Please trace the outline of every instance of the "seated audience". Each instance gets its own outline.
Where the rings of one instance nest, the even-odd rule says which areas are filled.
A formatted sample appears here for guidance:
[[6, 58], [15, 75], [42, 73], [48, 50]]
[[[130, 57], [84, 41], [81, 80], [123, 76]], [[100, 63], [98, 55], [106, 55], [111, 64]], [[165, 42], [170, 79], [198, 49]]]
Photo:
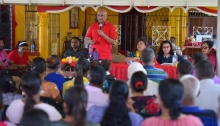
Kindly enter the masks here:
[[29, 72], [27, 72], [22, 76], [21, 81], [21, 87], [25, 94], [25, 96], [24, 100], [14, 100], [9, 106], [6, 112], [6, 115], [9, 121], [14, 124], [19, 124], [21, 120], [23, 113], [24, 113], [34, 108], [40, 109], [44, 111], [48, 114], [50, 122], [51, 121], [57, 121], [61, 119], [62, 118], [60, 114], [54, 107], [49, 105], [50, 104], [42, 103], [40, 100], [41, 87], [42, 85], [41, 77], [37, 72], [31, 71]]
[[47, 113], [42, 110], [38, 109], [32, 109], [24, 113], [20, 123], [19, 126], [51, 126], [51, 124], [48, 116]]
[[89, 84], [89, 80], [88, 80], [87, 76], [89, 72], [90, 64], [88, 60], [84, 58], [81, 59], [80, 58], [76, 64], [76, 68], [75, 66], [76, 72], [76, 77], [75, 77], [71, 80], [68, 81], [64, 83], [63, 88], [63, 96], [64, 96], [67, 89], [75, 85], [78, 86], [83, 87], [88, 85]]
[[[75, 69], [73, 65], [72, 67], [69, 63], [64, 63], [64, 65], [63, 63], [58, 71], [63, 71], [60, 73], [59, 74], [63, 75], [66, 81], [71, 80], [72, 80], [73, 77], [75, 77]], [[68, 75], [64, 74], [69, 72], [74, 72], [73, 74], [69, 75], [68, 74], [66, 74]]]
[[215, 112], [211, 110], [202, 110], [198, 107], [200, 106], [196, 106], [195, 103], [196, 98], [199, 94], [200, 83], [198, 79], [195, 77], [189, 74], [181, 77], [180, 80], [182, 83], [184, 87], [184, 98], [182, 104], [182, 112], [186, 114], [190, 114], [196, 116], [200, 118], [204, 125], [205, 126], [217, 126], [217, 116]]
[[71, 45], [72, 49], [65, 51], [63, 58], [64, 57], [65, 58], [70, 56], [78, 58], [87, 58], [88, 56], [87, 52], [84, 50], [80, 48], [80, 39], [77, 37], [73, 37], [71, 40]]
[[177, 75], [179, 79], [183, 76], [187, 74], [192, 74], [192, 71], [193, 67], [191, 62], [187, 60], [182, 60], [178, 63], [177, 68]]
[[142, 56], [141, 58], [144, 68], [147, 72], [147, 75], [149, 79], [153, 81], [158, 83], [162, 80], [166, 78], [167, 78], [167, 74], [164, 70], [160, 69], [154, 67], [154, 62], [155, 56], [154, 51], [150, 48], [145, 48], [142, 52]]
[[47, 67], [45, 79], [47, 81], [52, 82], [56, 84], [60, 92], [61, 95], [62, 93], [63, 84], [65, 83], [65, 80], [63, 76], [57, 73], [58, 68], [59, 70], [60, 64], [60, 58], [56, 55], [52, 55], [48, 57], [46, 61], [47, 65]]
[[[197, 64], [201, 61], [206, 60], [208, 60], [208, 56], [205, 54], [201, 52], [197, 52], [193, 54], [192, 58], [192, 62], [194, 66], [193, 75], [196, 76], [196, 72], [195, 68], [196, 64]], [[220, 84], [220, 78], [218, 76], [214, 75], [213, 79], [216, 84]]]
[[102, 60], [101, 63], [102, 68], [103, 67], [106, 72], [106, 79], [116, 79], [115, 76], [110, 74], [111, 64], [109, 60]]
[[85, 89], [81, 87], [75, 86], [74, 87], [70, 87], [66, 92], [65, 96], [64, 97], [64, 101], [63, 105], [64, 111], [66, 115], [65, 118], [59, 121], [55, 122], [52, 123], [52, 126], [86, 126], [86, 109], [87, 105], [88, 95]]
[[106, 73], [104, 69], [100, 66], [95, 66], [91, 68], [88, 76], [89, 81], [89, 85], [84, 88], [87, 90], [88, 94], [88, 102], [87, 109], [88, 111], [90, 107], [94, 105], [100, 106], [104, 106], [108, 105], [109, 101], [108, 100], [108, 95], [104, 93], [103, 94], [102, 88], [106, 77]]
[[210, 62], [212, 63], [214, 70], [216, 70], [216, 66], [217, 62], [216, 55], [213, 50], [214, 50], [213, 47], [214, 44], [213, 41], [204, 41], [202, 44], [201, 48], [202, 52], [203, 53], [207, 55]]
[[129, 89], [126, 83], [122, 81], [116, 81], [110, 86], [109, 97], [110, 102], [108, 106], [92, 106], [89, 110], [87, 114], [87, 120], [88, 122], [99, 123], [100, 121], [101, 125], [102, 126], [140, 126], [140, 125], [143, 120], [143, 118], [138, 114], [136, 114], [134, 109], [132, 105], [132, 101], [129, 97]]
[[196, 66], [196, 75], [197, 77], [200, 81], [200, 92], [196, 99], [196, 105], [200, 107], [202, 109], [207, 109], [215, 111], [217, 114], [218, 112], [219, 104], [218, 99], [220, 96], [220, 85], [215, 84], [212, 78], [213, 78], [214, 74], [214, 69], [212, 65], [209, 61], [207, 61], [203, 60], [205, 61], [200, 61]]
[[133, 51], [134, 52], [129, 52], [126, 58], [125, 57], [125, 62], [130, 61], [135, 61], [140, 60], [142, 50], [146, 48], [147, 46], [147, 42], [143, 39], [139, 39], [136, 43], [136, 45]]
[[52, 82], [47, 81], [45, 80], [46, 70], [46, 63], [44, 59], [40, 57], [35, 57], [37, 58], [34, 58], [32, 63], [31, 66], [32, 71], [35, 71], [39, 73], [41, 77], [42, 85], [42, 89], [41, 96], [46, 97], [53, 99], [57, 102], [61, 102], [61, 99], [59, 90], [57, 86], [57, 85]]
[[31, 63], [26, 52], [26, 51], [28, 48], [28, 43], [24, 41], [19, 41], [17, 45], [17, 49], [11, 51], [8, 56], [9, 58], [12, 62], [14, 64], [20, 67], [29, 66]]
[[159, 112], [159, 108], [158, 106], [155, 102], [156, 96], [144, 96], [144, 91], [147, 89], [148, 83], [147, 84], [148, 79], [146, 75], [146, 74], [141, 71], [138, 71], [133, 74], [131, 78], [130, 85], [132, 94], [133, 106], [135, 110], [135, 112], [141, 115], [142, 115], [143, 118], [149, 117], [155, 115]]
[[19, 94], [15, 94], [12, 92], [15, 92], [17, 90], [16, 87], [15, 83], [12, 78], [12, 76], [11, 76], [7, 73], [0, 73], [0, 90], [2, 93], [3, 101], [4, 105], [10, 105], [12, 101], [19, 99], [23, 99], [23, 96]]
[[[172, 63], [172, 60], [174, 53], [172, 45], [169, 41], [163, 41], [160, 46], [158, 53], [157, 62], [161, 64], [164, 63]], [[180, 61], [184, 59], [179, 55], [177, 53], [178, 59], [178, 61]]]
[[184, 94], [184, 90], [183, 86], [178, 80], [170, 79], [166, 79], [162, 81], [161, 81], [159, 85], [158, 105], [160, 106], [161, 110], [161, 115], [158, 117], [152, 117], [145, 119], [141, 126], [185, 126], [203, 126], [203, 125], [199, 118], [196, 117], [191, 115], [186, 115], [181, 113], [181, 104]]
[[[130, 64], [127, 71], [128, 71], [128, 82], [126, 83], [130, 84], [131, 78], [133, 74], [134, 73], [139, 71], [143, 72], [147, 77], [147, 73], [143, 66], [138, 62], [134, 62]], [[144, 91], [144, 96], [153, 96], [153, 95], [157, 96], [158, 92], [158, 83], [155, 82], [149, 79], [147, 79], [148, 87], [147, 85], [147, 90]]]

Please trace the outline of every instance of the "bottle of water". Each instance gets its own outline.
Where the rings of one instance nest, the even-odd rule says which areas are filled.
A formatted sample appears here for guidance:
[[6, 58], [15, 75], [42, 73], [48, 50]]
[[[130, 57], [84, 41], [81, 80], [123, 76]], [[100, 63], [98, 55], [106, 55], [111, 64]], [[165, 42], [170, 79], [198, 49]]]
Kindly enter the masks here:
[[174, 54], [172, 58], [172, 63], [176, 64], [177, 62], [178, 64], [178, 57], [175, 51]]
[[69, 63], [72, 63], [72, 56], [70, 56], [69, 59]]
[[35, 50], [35, 43], [33, 42], [31, 42], [31, 52], [34, 52]]
[[92, 45], [90, 43], [89, 48], [89, 57], [91, 60], [92, 56]]

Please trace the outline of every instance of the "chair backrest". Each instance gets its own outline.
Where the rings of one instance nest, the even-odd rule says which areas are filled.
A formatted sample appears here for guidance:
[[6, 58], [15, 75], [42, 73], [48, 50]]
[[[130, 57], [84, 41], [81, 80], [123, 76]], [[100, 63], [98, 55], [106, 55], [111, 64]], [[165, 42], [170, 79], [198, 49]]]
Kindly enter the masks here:
[[125, 56], [121, 54], [116, 54], [118, 55], [112, 55], [112, 62], [124, 62]]
[[62, 105], [63, 104], [59, 104], [54, 100], [53, 99], [41, 96], [40, 99], [41, 102], [46, 103], [55, 107], [58, 111], [63, 110]]

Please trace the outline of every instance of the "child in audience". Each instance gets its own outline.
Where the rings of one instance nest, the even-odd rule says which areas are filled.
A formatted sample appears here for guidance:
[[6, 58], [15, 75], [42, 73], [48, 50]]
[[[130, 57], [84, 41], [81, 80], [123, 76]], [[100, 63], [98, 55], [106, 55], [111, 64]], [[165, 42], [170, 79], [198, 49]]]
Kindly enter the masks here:
[[60, 114], [54, 107], [49, 105], [50, 104], [42, 103], [40, 100], [40, 95], [42, 86], [42, 82], [41, 78], [42, 78], [38, 73], [34, 71], [31, 71], [24, 74], [21, 79], [21, 87], [25, 94], [25, 98], [22, 100], [14, 100], [9, 106], [6, 112], [6, 115], [11, 123], [15, 124], [19, 124], [21, 120], [23, 113], [24, 113], [34, 108], [36, 108], [40, 109], [44, 111], [48, 114], [50, 121], [57, 121], [61, 119], [62, 118]]
[[159, 85], [158, 105], [160, 106], [161, 110], [161, 115], [158, 117], [152, 117], [145, 119], [141, 126], [185, 126], [203, 126], [203, 125], [200, 119], [191, 115], [185, 115], [181, 113], [181, 104], [184, 94], [184, 89], [182, 83], [181, 84], [178, 80], [170, 79], [166, 79], [162, 81], [161, 81]]
[[13, 94], [13, 91], [14, 93], [17, 89], [16, 90], [16, 85], [14, 81], [13, 80], [12, 76], [11, 76], [7, 73], [0, 73], [0, 89], [2, 93], [3, 101], [4, 105], [10, 105], [13, 100], [22, 99], [23, 99], [23, 96], [19, 94]]
[[47, 81], [52, 82], [56, 84], [60, 92], [61, 95], [62, 93], [63, 84], [65, 83], [65, 80], [63, 76], [57, 73], [58, 68], [59, 70], [60, 64], [60, 58], [56, 55], [52, 55], [50, 56], [46, 59], [47, 67], [45, 79]]
[[47, 114], [47, 113], [42, 110], [38, 109], [33, 109], [31, 110], [30, 110], [24, 113], [24, 114], [21, 120], [20, 125], [21, 126], [51, 126], [51, 124], [49, 120], [49, 118]]
[[46, 63], [44, 59], [40, 57], [36, 57], [38, 58], [34, 58], [32, 63], [31, 66], [32, 71], [35, 71], [40, 74], [42, 83], [42, 92], [41, 96], [46, 97], [53, 99], [59, 103], [61, 102], [61, 99], [59, 90], [56, 84], [53, 83], [45, 80], [46, 68]]
[[[61, 70], [63, 73], [70, 72], [74, 72], [75, 70], [75, 68], [69, 64], [67, 63], [65, 63], [61, 65]], [[72, 80], [73, 77], [75, 77], [75, 73], [70, 76], [63, 75], [66, 81], [71, 80]]]
[[110, 86], [109, 97], [110, 102], [108, 106], [92, 106], [89, 110], [87, 114], [87, 121], [97, 123], [101, 122], [101, 126], [140, 126], [140, 125], [143, 120], [143, 119], [140, 115], [136, 114], [134, 108], [133, 110], [132, 101], [129, 97], [129, 89], [126, 83], [122, 81], [116, 81]]
[[155, 115], [159, 112], [159, 108], [157, 104], [155, 102], [156, 96], [144, 96], [144, 92], [147, 88], [148, 83], [148, 79], [146, 75], [146, 74], [141, 71], [138, 71], [133, 74], [131, 78], [130, 85], [132, 94], [133, 106], [134, 108], [136, 113], [138, 113], [144, 117], [144, 118], [149, 117]]
[[89, 73], [90, 64], [88, 60], [84, 58], [81, 59], [80, 58], [76, 64], [76, 77], [75, 77], [71, 80], [64, 83], [63, 88], [63, 97], [65, 94], [66, 90], [72, 86], [76, 85], [77, 86], [83, 87], [88, 85], [89, 84], [89, 80], [87, 79], [88, 71]]
[[106, 73], [106, 79], [116, 79], [115, 76], [110, 74], [110, 72], [109, 72], [111, 68], [111, 64], [109, 60], [102, 60], [101, 62], [101, 66], [105, 69]]

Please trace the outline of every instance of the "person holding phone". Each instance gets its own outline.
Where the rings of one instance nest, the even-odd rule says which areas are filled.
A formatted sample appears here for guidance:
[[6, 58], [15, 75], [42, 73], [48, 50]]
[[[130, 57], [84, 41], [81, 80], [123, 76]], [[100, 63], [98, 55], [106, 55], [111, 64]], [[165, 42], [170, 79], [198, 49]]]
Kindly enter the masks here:
[[3, 67], [7, 67], [10, 63], [10, 61], [6, 52], [3, 48], [4, 48], [4, 42], [3, 38], [0, 38], [0, 66]]

